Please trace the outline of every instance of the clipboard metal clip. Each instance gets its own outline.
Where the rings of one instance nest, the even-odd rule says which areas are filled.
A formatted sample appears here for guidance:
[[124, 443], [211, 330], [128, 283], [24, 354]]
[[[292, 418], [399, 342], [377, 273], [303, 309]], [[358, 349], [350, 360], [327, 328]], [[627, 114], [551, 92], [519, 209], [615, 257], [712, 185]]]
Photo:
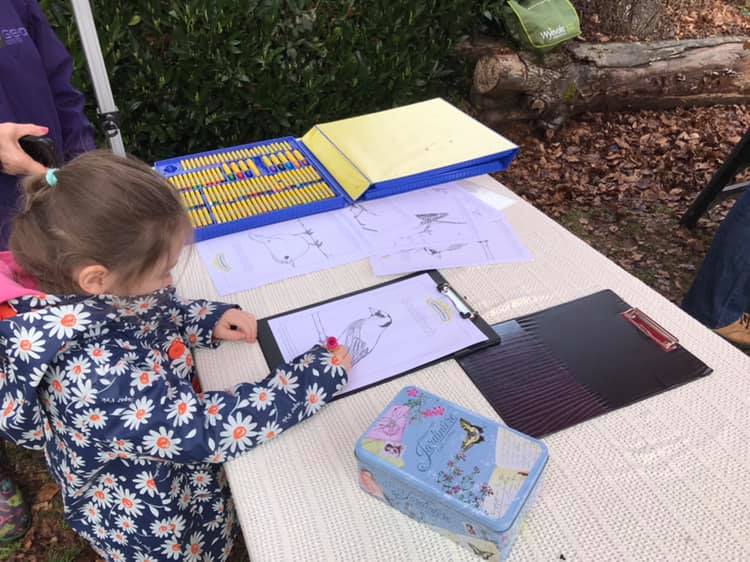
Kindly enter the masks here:
[[447, 297], [453, 304], [463, 319], [472, 319], [477, 315], [476, 311], [472, 309], [464, 299], [456, 293], [449, 283], [444, 282], [437, 285], [438, 291]]
[[666, 352], [672, 351], [678, 347], [678, 339], [643, 312], [636, 308], [631, 308], [621, 313], [624, 318], [658, 345]]

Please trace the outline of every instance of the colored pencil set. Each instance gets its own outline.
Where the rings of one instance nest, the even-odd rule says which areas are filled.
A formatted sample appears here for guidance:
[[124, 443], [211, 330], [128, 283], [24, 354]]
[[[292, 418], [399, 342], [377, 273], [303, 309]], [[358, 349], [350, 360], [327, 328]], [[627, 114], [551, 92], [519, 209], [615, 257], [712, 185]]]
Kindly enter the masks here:
[[280, 139], [248, 145], [181, 157], [157, 164], [157, 170], [167, 177], [170, 184], [176, 189], [198, 235], [204, 228], [267, 215], [335, 198], [337, 194], [311, 161], [295, 145], [293, 140]]

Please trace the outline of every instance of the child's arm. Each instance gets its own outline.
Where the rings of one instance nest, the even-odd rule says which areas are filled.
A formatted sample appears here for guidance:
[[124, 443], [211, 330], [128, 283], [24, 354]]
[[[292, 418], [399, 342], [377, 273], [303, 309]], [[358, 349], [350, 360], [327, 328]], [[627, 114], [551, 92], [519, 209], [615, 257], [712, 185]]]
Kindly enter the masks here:
[[180, 330], [188, 346], [192, 348], [218, 347], [220, 340], [214, 337], [214, 331], [222, 317], [229, 311], [236, 310], [240, 313], [238, 305], [205, 300], [194, 300], [182, 299], [175, 297], [173, 310], [180, 324]]
[[316, 346], [290, 363], [281, 365], [258, 384], [239, 384], [230, 392], [211, 391], [196, 395], [188, 381], [173, 376], [157, 376], [148, 386], [137, 392], [132, 392], [131, 377], [126, 374], [119, 376], [108, 392], [99, 394], [94, 409], [104, 409], [106, 423], [91, 432], [90, 437], [107, 449], [115, 451], [115, 440], [122, 440], [132, 443], [134, 451], [128, 455], [180, 463], [223, 462], [235, 457], [264, 442], [271, 440], [287, 429], [315, 413], [343, 387], [347, 380], [347, 373], [342, 365], [351, 363], [347, 351], [343, 347], [333, 353]]

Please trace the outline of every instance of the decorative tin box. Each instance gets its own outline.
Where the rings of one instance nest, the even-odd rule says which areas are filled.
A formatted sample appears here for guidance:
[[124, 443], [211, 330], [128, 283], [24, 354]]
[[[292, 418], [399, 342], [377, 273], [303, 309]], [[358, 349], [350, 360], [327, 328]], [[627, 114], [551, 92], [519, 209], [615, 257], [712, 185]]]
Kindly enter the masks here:
[[363, 490], [405, 514], [428, 525], [486, 560], [501, 561], [507, 558], [525, 515], [533, 502], [548, 456], [547, 448], [542, 442], [480, 416], [415, 387], [405, 387], [359, 440], [355, 449], [359, 470], [359, 483]]

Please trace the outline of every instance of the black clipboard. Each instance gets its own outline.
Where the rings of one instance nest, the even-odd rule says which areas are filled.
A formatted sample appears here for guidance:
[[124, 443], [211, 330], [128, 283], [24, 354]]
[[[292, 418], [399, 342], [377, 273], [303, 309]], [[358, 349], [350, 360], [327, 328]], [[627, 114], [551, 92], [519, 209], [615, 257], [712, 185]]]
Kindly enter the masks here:
[[643, 313], [633, 308], [612, 291], [605, 290], [576, 300], [493, 326], [503, 336], [503, 345], [461, 357], [458, 362], [488, 401], [510, 427], [539, 438], [711, 374], [713, 370], [679, 344], [676, 338]]
[[285, 361], [270, 327], [271, 320], [360, 294], [375, 290], [388, 285], [396, 284], [421, 275], [428, 275], [435, 283], [436, 291], [448, 297], [464, 320], [472, 322], [488, 339], [453, 353], [446, 355], [414, 368], [338, 396], [335, 399], [351, 395], [448, 359], [457, 359], [463, 356], [500, 343], [501, 338], [495, 330], [471, 308], [465, 299], [455, 292], [443, 276], [436, 270], [415, 273], [336, 297], [258, 320], [258, 341], [267, 363], [271, 369]]

